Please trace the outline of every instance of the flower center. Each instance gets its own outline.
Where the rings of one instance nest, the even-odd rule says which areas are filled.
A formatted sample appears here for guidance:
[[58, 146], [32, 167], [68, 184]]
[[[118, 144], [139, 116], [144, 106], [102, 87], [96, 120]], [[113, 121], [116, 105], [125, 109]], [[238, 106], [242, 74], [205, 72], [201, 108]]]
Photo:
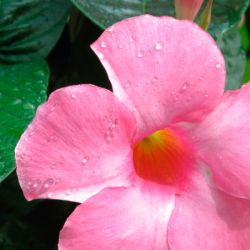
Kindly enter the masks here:
[[175, 184], [176, 182], [180, 183], [185, 178], [187, 173], [186, 169], [191, 166], [190, 155], [188, 152], [188, 147], [183, 142], [177, 134], [175, 134], [173, 130], [167, 128], [158, 131], [143, 139], [136, 144], [134, 148], [134, 152], [133, 157], [135, 170], [138, 175], [144, 179], [153, 181], [162, 184]]

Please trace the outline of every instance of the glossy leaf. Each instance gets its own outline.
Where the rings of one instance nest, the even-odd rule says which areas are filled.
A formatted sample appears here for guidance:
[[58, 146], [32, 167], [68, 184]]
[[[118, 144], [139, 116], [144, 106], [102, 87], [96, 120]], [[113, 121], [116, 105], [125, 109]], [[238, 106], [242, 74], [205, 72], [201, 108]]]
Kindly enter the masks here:
[[63, 29], [69, 12], [70, 1], [66, 0], [42, 0], [44, 1], [36, 0], [1, 0], [0, 7], [0, 61], [15, 62], [20, 62], [32, 59], [37, 59], [42, 57], [46, 57], [53, 47], [58, 39]]
[[48, 69], [47, 64], [43, 61], [35, 61], [27, 63], [12, 65], [0, 65], [0, 118], [1, 116], [0, 125], [0, 182], [12, 172], [15, 168], [14, 151], [15, 146], [20, 136], [33, 117], [36, 109], [39, 104], [45, 101], [47, 95], [46, 93], [48, 81]]
[[226, 89], [235, 89], [239, 88], [242, 84], [242, 79], [244, 74], [246, 62], [246, 56], [245, 51], [243, 47], [239, 30], [237, 27], [235, 27], [225, 32], [217, 42], [224, 55], [226, 63], [227, 75], [227, 80]]
[[[94, 22], [102, 28], [106, 28], [116, 22], [125, 18], [142, 14], [147, 13], [159, 16], [166, 15], [175, 16], [174, 1], [172, 0], [123, 0], [119, 1], [107, 0], [71, 0], [76, 6], [80, 10]], [[215, 37], [221, 34], [222, 30], [224, 32], [240, 21], [242, 13], [244, 13], [246, 9], [250, 2], [250, 0], [214, 0], [212, 10], [212, 20], [209, 31]]]

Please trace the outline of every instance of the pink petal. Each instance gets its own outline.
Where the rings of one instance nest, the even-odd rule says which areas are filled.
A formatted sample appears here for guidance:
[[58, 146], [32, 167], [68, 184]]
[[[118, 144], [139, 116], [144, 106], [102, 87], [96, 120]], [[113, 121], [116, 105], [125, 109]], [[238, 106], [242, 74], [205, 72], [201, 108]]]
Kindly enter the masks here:
[[111, 92], [101, 88], [90, 85], [79, 85], [60, 89], [54, 92], [46, 103], [40, 106], [34, 119], [28, 128], [22, 136], [16, 148], [16, 152], [17, 172], [25, 197], [29, 200], [36, 198], [50, 198], [76, 201], [81, 202], [106, 187], [115, 186], [126, 186], [129, 174], [133, 171], [131, 162], [132, 156], [130, 143], [135, 130], [135, 121], [132, 114]]
[[176, 16], [179, 19], [186, 19], [193, 20], [196, 16], [201, 7], [203, 0], [175, 0]]
[[188, 190], [186, 194], [176, 197], [176, 203], [174, 211], [169, 222], [168, 235], [168, 240], [170, 248], [176, 250], [243, 250], [249, 249], [250, 243], [250, 200], [235, 198], [220, 191], [209, 188], [208, 184], [204, 180], [199, 177], [194, 186]]
[[145, 131], [147, 135], [159, 129], [164, 128], [170, 123], [180, 121], [200, 119], [217, 104], [223, 93], [225, 81], [225, 67], [223, 57], [212, 38], [195, 24], [189, 21], [179, 21], [170, 17], [154, 17], [149, 15], [145, 15], [124, 20], [114, 25], [104, 32], [101, 36], [92, 46], [107, 71], [113, 87], [114, 93], [122, 99], [136, 114], [139, 128]]
[[249, 84], [236, 91], [228, 91], [225, 95], [223, 100], [219, 106], [206, 118], [194, 132], [194, 142], [196, 145], [197, 151], [197, 155], [208, 167], [211, 170], [214, 181], [217, 186], [226, 192], [236, 196], [250, 198], [250, 145], [250, 86]]
[[77, 207], [73, 214], [69, 217], [60, 234], [59, 246], [59, 250], [77, 249], [80, 250], [89, 249], [94, 250], [107, 249], [111, 250], [120, 249], [139, 250], [137, 249], [150, 250], [154, 249], [161, 250], [168, 249], [166, 236], [167, 224], [170, 215], [174, 204], [173, 196], [165, 197], [156, 196], [151, 196], [141, 192], [133, 188], [113, 188], [103, 190], [103, 191]]

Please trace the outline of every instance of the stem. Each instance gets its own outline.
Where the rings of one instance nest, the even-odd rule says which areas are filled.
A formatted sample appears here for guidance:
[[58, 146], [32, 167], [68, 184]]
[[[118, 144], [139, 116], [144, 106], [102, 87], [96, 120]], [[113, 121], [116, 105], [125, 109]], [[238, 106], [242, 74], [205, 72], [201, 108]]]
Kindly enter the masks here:
[[146, 12], [146, 7], [147, 9], [146, 3], [147, 5], [147, 0], [142, 0], [141, 6], [141, 10], [142, 14], [145, 14]]

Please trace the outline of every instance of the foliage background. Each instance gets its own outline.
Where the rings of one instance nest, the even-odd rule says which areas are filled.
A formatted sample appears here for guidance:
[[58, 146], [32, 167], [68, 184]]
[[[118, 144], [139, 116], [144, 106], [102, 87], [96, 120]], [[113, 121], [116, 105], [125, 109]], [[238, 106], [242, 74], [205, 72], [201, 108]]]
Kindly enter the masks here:
[[[40, 200], [29, 202], [25, 200], [20, 189], [14, 169], [14, 147], [19, 137], [34, 115], [37, 106], [44, 101], [53, 90], [67, 85], [81, 83], [94, 83], [99, 86], [111, 89], [109, 81], [105, 72], [97, 58], [90, 49], [89, 45], [98, 38], [104, 28], [116, 21], [131, 15], [138, 15], [145, 11], [157, 15], [174, 15], [173, 1], [168, 0], [134, 1], [127, 0], [122, 1], [98, 0], [91, 1], [79, 0], [72, 0], [74, 6], [67, 0], [42, 1], [36, 0], [0, 0], [0, 151], [0, 249], [7, 250], [43, 250], [57, 249], [58, 235], [67, 217], [73, 210], [77, 204], [69, 202], [49, 200]], [[213, 35], [224, 54], [227, 64], [227, 88], [239, 88], [242, 83], [250, 80], [250, 8], [246, 11], [245, 20], [239, 29], [239, 22], [241, 15], [249, 4], [248, 0], [238, 0], [234, 1], [224, 0], [214, 0], [212, 22], [208, 31]], [[128, 7], [130, 12], [124, 11]]]

